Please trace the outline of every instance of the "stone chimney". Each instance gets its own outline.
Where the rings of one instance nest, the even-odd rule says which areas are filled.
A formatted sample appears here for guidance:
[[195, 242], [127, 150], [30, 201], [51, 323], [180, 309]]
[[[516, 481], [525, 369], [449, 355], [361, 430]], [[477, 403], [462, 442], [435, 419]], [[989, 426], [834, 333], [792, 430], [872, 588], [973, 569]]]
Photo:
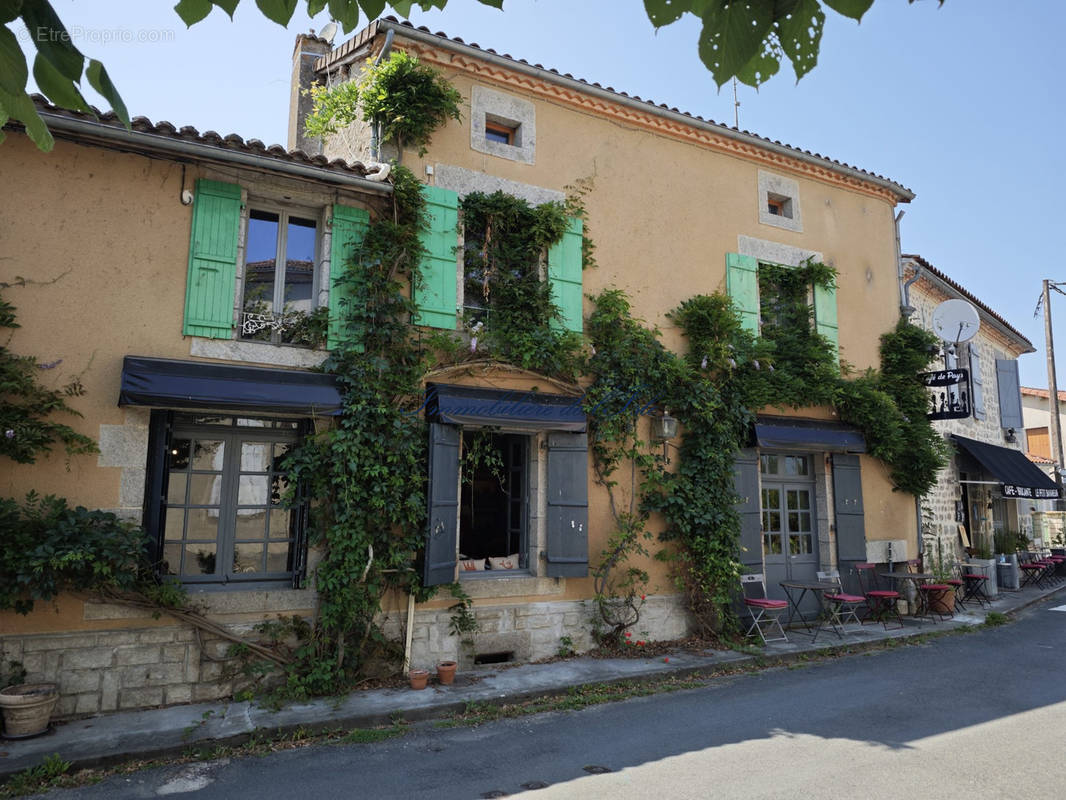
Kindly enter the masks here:
[[298, 34], [293, 55], [291, 82], [290, 107], [287, 146], [289, 150], [299, 149], [310, 155], [321, 154], [323, 145], [321, 140], [316, 138], [307, 138], [304, 133], [304, 119], [310, 113], [312, 106], [311, 98], [303, 93], [315, 81], [314, 63], [317, 59], [330, 51], [331, 46], [327, 41], [312, 34]]

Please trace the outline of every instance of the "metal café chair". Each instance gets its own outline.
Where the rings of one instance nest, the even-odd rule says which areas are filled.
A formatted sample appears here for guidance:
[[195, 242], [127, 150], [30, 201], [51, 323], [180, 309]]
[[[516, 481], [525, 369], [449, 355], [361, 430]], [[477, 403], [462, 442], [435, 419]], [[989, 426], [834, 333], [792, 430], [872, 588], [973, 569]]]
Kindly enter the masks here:
[[825, 609], [829, 616], [828, 623], [836, 630], [851, 621], [861, 625], [862, 621], [858, 614], [858, 609], [866, 604], [866, 597], [859, 595], [854, 595], [846, 593], [843, 588], [839, 571], [835, 570], [821, 571], [817, 572], [818, 580], [836, 584], [838, 590], [824, 593]]
[[991, 600], [985, 587], [989, 577], [983, 573], [977, 572], [963, 564], [963, 569], [962, 578], [965, 582], [964, 595], [964, 600], [976, 600], [981, 607], [987, 606], [991, 607]]
[[[756, 630], [764, 645], [772, 641], [789, 641], [779, 619], [788, 609], [788, 601], [771, 599], [766, 596], [765, 575], [758, 572], [740, 575], [742, 599], [752, 618], [752, 623], [745, 634], [750, 637]], [[761, 596], [751, 598], [748, 591], [757, 585]]]
[[867, 602], [869, 611], [863, 622], [870, 620], [881, 622], [885, 630], [889, 629], [888, 620], [892, 618], [896, 620], [898, 629], [904, 627], [903, 622], [898, 610], [898, 602], [901, 596], [896, 590], [880, 590], [877, 575], [877, 565], [873, 563], [860, 563], [855, 565], [855, 572], [858, 579], [861, 591]]

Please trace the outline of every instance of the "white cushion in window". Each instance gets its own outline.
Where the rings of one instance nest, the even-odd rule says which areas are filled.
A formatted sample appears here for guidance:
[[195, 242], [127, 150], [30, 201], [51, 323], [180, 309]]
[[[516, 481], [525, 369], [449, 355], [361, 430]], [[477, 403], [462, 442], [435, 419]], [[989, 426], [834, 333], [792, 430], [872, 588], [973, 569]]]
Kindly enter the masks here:
[[515, 553], [507, 556], [493, 557], [489, 557], [490, 570], [510, 570], [519, 568], [519, 554]]
[[466, 559], [460, 561], [460, 571], [481, 571], [485, 570], [485, 559]]

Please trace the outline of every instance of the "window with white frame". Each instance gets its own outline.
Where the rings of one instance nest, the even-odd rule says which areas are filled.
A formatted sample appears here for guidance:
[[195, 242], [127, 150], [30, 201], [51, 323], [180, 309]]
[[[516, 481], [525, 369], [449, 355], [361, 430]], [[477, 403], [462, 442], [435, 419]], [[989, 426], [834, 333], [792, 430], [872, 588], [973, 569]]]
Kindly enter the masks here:
[[315, 298], [318, 245], [318, 223], [309, 212], [253, 207], [248, 214], [245, 243], [244, 278], [240, 325], [240, 338], [282, 344], [310, 346], [315, 342], [313, 314], [315, 310]]

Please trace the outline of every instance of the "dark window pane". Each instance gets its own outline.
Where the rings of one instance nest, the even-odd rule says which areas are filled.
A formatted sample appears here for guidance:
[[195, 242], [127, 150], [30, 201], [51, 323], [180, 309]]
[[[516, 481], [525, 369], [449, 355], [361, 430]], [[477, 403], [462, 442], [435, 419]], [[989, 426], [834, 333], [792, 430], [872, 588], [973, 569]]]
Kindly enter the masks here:
[[194, 474], [190, 477], [189, 486], [189, 505], [212, 505], [217, 506], [221, 500], [221, 494], [222, 478], [221, 474]]
[[167, 542], [164, 547], [162, 571], [168, 575], [181, 575], [181, 561], [182, 547], [180, 542]]
[[173, 438], [171, 444], [171, 449], [168, 455], [168, 469], [172, 471], [188, 469], [191, 449], [191, 439]]
[[180, 472], [175, 472], [170, 474], [167, 496], [167, 501], [168, 505], [183, 505], [186, 501], [187, 474]]
[[254, 210], [250, 214], [246, 247], [244, 290], [242, 309], [245, 315], [267, 315], [268, 319], [250, 319], [246, 316], [242, 323], [242, 333], [243, 337], [270, 341], [272, 329], [267, 323], [274, 310], [274, 302], [278, 233], [278, 214]]
[[186, 540], [191, 541], [213, 541], [217, 540], [219, 509], [188, 509], [187, 514], [188, 520], [186, 530]]
[[316, 226], [314, 221], [290, 216], [288, 225], [284, 282], [284, 313], [299, 312], [309, 314], [313, 307], [312, 293], [315, 261], [315, 238]]
[[274, 542], [267, 545], [267, 562], [266, 571], [272, 573], [291, 571], [292, 567], [291, 560], [291, 548], [289, 544], [285, 542]]
[[221, 471], [223, 467], [224, 451], [224, 442], [220, 440], [196, 440], [192, 456], [192, 469], [206, 471]]
[[269, 520], [269, 535], [271, 539], [287, 539], [290, 535], [290, 511], [274, 509], [270, 511]]
[[235, 544], [233, 567], [234, 573], [252, 573], [261, 572], [263, 568], [264, 545], [260, 543], [244, 544]]
[[202, 574], [211, 575], [216, 573], [216, 545], [212, 543], [187, 544], [185, 552], [185, 566], [183, 574], [192, 575]]
[[266, 510], [240, 509], [237, 513], [235, 528], [235, 539], [239, 541], [260, 540], [266, 538], [266, 526], [267, 514]]

